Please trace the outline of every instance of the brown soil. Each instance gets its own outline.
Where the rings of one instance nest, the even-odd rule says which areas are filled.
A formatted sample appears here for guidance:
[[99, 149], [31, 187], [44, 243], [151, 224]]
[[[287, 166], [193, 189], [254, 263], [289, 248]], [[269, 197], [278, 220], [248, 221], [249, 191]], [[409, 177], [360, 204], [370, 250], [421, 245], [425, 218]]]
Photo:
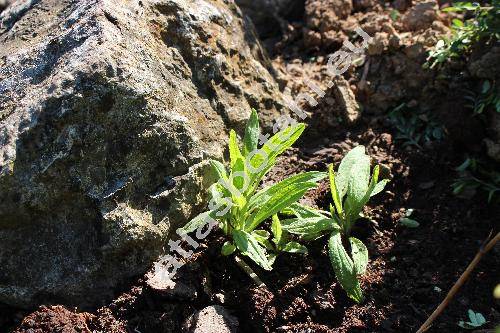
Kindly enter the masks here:
[[[341, 119], [341, 110], [336, 110], [333, 97], [324, 99], [317, 108], [312, 108], [307, 134], [298, 145], [283, 156], [266, 181], [273, 182], [300, 171], [325, 170], [329, 163], [338, 163], [349, 149], [359, 144], [365, 145], [374, 162], [385, 166], [386, 177], [392, 178], [386, 191], [372, 199], [353, 232], [367, 245], [370, 257], [367, 273], [361, 278], [366, 301], [361, 304], [353, 303], [337, 283], [326, 253], [326, 238], [308, 244], [308, 256], [284, 254], [278, 258], [271, 273], [253, 267], [269, 289], [256, 289], [247, 275], [228, 257], [220, 256], [220, 247], [224, 240], [219, 232], [213, 232], [196, 253], [191, 262], [179, 271], [177, 279], [186, 283], [194, 292], [192, 297], [174, 299], [150, 290], [141, 277], [106, 307], [85, 314], [60, 307], [42, 307], [22, 319], [27, 313], [13, 309], [1, 310], [0, 331], [29, 332], [180, 332], [186, 320], [196, 311], [213, 304], [221, 304], [238, 318], [241, 332], [414, 332], [440, 302], [468, 264], [492, 229], [498, 230], [499, 205], [487, 205], [487, 199], [480, 193], [471, 199], [461, 199], [452, 195], [450, 186], [456, 176], [454, 168], [464, 160], [464, 147], [453, 135], [455, 129], [464, 123], [446, 124], [449, 135], [442, 141], [430, 142], [422, 148], [405, 147], [394, 139], [396, 131], [382, 111], [407, 101], [424, 109], [436, 109], [443, 120], [456, 119], [455, 114], [463, 111], [463, 106], [442, 107], [450, 101], [442, 98], [443, 87], [434, 81], [435, 73], [426, 72], [420, 67], [425, 60], [426, 48], [434, 43], [436, 34], [446, 32], [445, 21], [426, 10], [406, 15], [409, 1], [395, 1], [389, 6], [374, 0], [354, 1], [354, 8], [346, 9], [344, 1], [332, 1], [340, 6], [322, 7], [322, 1], [307, 0], [304, 22], [296, 22], [280, 43], [267, 42], [282, 85], [294, 94], [306, 90], [303, 78], [307, 77], [321, 86], [325, 84], [324, 56], [338, 48], [340, 43], [358, 23], [381, 41], [362, 65], [353, 68], [347, 75], [358, 100], [365, 106], [365, 113], [354, 127], [347, 128]], [[468, 308], [482, 313], [488, 321], [484, 328], [494, 328], [500, 321], [500, 304], [491, 295], [500, 275], [500, 255], [498, 246], [485, 257], [450, 305], [429, 332], [460, 332], [457, 321], [465, 319]], [[325, 209], [331, 201], [326, 181], [304, 198], [307, 202]], [[414, 209], [412, 217], [420, 222], [419, 228], [409, 229], [401, 226], [398, 221], [409, 208]], [[395, 21], [390, 16], [393, 7], [401, 10], [401, 19]], [[389, 32], [399, 33], [399, 41], [391, 40]], [[367, 60], [370, 67], [363, 79]], [[474, 133], [470, 125], [464, 133]], [[371, 85], [358, 84], [371, 81]]]
[[[241, 271], [231, 258], [218, 255], [223, 240], [219, 233], [213, 233], [190, 263], [179, 272], [178, 278], [197, 290], [195, 300], [174, 302], [149, 290], [141, 280], [109, 305], [93, 314], [79, 314], [56, 307], [50, 309], [43, 307], [23, 320], [16, 332], [78, 332], [77, 327], [88, 329], [104, 328], [106, 332], [132, 332], [136, 329], [141, 332], [180, 332], [183, 323], [193, 312], [211, 304], [222, 304], [238, 318], [242, 332], [414, 332], [440, 301], [472, 258], [484, 239], [495, 225], [495, 217], [499, 216], [499, 207], [486, 206], [484, 198], [478, 197], [472, 200], [458, 199], [452, 195], [449, 186], [454, 177], [453, 168], [460, 162], [461, 154], [448, 148], [449, 144], [444, 142], [424, 151], [411, 149], [399, 150], [383, 120], [372, 119], [369, 123], [363, 122], [350, 132], [343, 134], [331, 134], [318, 143], [311, 142], [289, 151], [269, 177], [273, 181], [295, 172], [307, 170], [323, 170], [328, 163], [339, 162], [344, 153], [356, 144], [364, 144], [375, 161], [390, 168], [392, 180], [386, 193], [374, 198], [364, 213], [369, 218], [360, 220], [354, 234], [366, 243], [371, 256], [367, 274], [361, 278], [367, 301], [359, 305], [354, 304], [336, 282], [328, 260], [325, 237], [309, 245], [310, 252], [307, 256], [281, 255], [270, 273], [255, 268], [270, 290], [256, 289], [247, 275]], [[458, 332], [457, 322], [464, 318], [469, 307], [482, 313], [489, 320], [487, 328], [500, 321], [499, 306], [492, 297], [492, 291], [498, 281], [500, 262], [497, 249], [485, 258], [450, 306], [429, 332]], [[306, 199], [320, 207], [325, 207], [331, 202], [327, 190], [327, 184], [323, 183], [319, 188], [308, 195]], [[399, 219], [408, 208], [415, 209], [414, 218], [420, 222], [420, 228], [408, 229], [397, 224]], [[74, 330], [61, 330], [73, 324]]]

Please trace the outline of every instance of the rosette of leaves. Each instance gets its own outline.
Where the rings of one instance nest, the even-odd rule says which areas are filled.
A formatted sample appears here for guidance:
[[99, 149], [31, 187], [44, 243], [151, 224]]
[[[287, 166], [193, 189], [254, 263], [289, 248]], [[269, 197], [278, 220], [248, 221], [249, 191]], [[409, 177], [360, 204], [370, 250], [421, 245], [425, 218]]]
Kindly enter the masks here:
[[244, 134], [243, 145], [239, 145], [236, 133], [231, 129], [229, 143], [230, 164], [228, 170], [221, 162], [213, 160], [210, 162], [220, 181], [210, 186], [211, 202], [215, 208], [201, 214], [196, 217], [180, 230], [181, 233], [189, 233], [207, 224], [207, 215], [217, 221], [219, 226], [229, 239], [222, 247], [222, 255], [228, 255], [238, 252], [254, 261], [258, 265], [266, 270], [271, 270], [277, 252], [285, 251], [292, 252], [304, 252], [305, 248], [294, 242], [285, 241], [283, 233], [279, 233], [275, 222], [273, 239], [268, 231], [262, 228], [263, 223], [270, 219], [276, 214], [296, 202], [309, 190], [317, 186], [317, 182], [328, 176], [325, 172], [306, 172], [289, 177], [273, 185], [259, 190], [259, 185], [266, 174], [275, 164], [277, 157], [290, 147], [300, 137], [306, 126], [301, 123], [293, 123], [276, 133], [258, 149], [258, 143], [260, 135], [259, 123], [257, 113], [253, 110]]
[[330, 189], [334, 205], [330, 205], [330, 213], [295, 204], [282, 213], [295, 214], [296, 218], [282, 220], [282, 228], [287, 232], [298, 235], [303, 239], [310, 240], [318, 238], [325, 234], [329, 234], [328, 249], [330, 260], [336, 276], [341, 285], [351, 299], [357, 302], [361, 302], [363, 298], [358, 276], [365, 273], [368, 261], [368, 250], [361, 240], [351, 236], [351, 231], [363, 208], [368, 202], [370, 198], [383, 190], [388, 180], [378, 181], [379, 173], [379, 166], [375, 166], [370, 177], [370, 158], [366, 155], [364, 146], [357, 146], [343, 158], [336, 173], [333, 168], [333, 164], [329, 166]]

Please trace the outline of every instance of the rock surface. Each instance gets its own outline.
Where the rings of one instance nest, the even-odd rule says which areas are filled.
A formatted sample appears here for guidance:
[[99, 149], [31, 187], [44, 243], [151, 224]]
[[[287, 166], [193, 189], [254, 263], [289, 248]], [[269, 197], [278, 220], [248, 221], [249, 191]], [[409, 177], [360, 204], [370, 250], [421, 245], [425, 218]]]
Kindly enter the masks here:
[[260, 36], [265, 37], [276, 35], [279, 35], [281, 29], [283, 29], [286, 24], [285, 19], [293, 20], [295, 18], [299, 17], [303, 11], [304, 5], [304, 0], [234, 0], [242, 10], [244, 14], [248, 15], [252, 20], [257, 28]]
[[196, 213], [203, 202], [202, 190], [208, 174], [204, 158], [222, 158], [228, 127], [242, 128], [253, 106], [258, 109], [264, 123], [281, 109], [280, 96], [252, 30], [246, 25], [234, 3], [221, 0], [25, 0], [15, 2], [0, 14], [0, 268], [0, 302], [23, 307], [51, 301], [72, 305], [85, 306], [101, 304], [111, 297], [114, 287], [132, 276], [143, 274], [161, 251], [170, 232]]
[[236, 332], [239, 324], [237, 318], [229, 314], [225, 308], [221, 306], [215, 305], [213, 306], [209, 306], [195, 313], [186, 323], [186, 331], [190, 333], [232, 333]]

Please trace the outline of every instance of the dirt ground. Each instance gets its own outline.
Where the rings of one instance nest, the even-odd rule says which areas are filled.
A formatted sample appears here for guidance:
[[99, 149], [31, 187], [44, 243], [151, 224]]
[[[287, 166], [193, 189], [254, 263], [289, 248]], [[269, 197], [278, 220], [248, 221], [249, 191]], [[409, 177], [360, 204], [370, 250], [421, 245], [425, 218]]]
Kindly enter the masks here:
[[[458, 121], [466, 112], [434, 72], [422, 68], [428, 50], [447, 29], [448, 19], [438, 15], [432, 6], [415, 9], [406, 1], [381, 2], [373, 0], [357, 0], [351, 9], [342, 1], [331, 1], [339, 6], [324, 6], [329, 1], [307, 0], [303, 20], [292, 22], [284, 36], [274, 36], [264, 41], [283, 89], [293, 94], [306, 91], [305, 77], [323, 87], [327, 83], [324, 63], [326, 55], [340, 47], [343, 40], [351, 36], [349, 31], [358, 24], [378, 41], [369, 48], [368, 57], [360, 61], [345, 75], [357, 99], [363, 106], [363, 112], [356, 124], [348, 125], [330, 90], [316, 108], [309, 108], [308, 130], [297, 146], [284, 154], [265, 182], [274, 182], [300, 171], [325, 170], [329, 163], [339, 163], [344, 154], [357, 144], [365, 145], [373, 163], [378, 163], [391, 181], [384, 192], [371, 200], [352, 233], [367, 245], [370, 259], [367, 272], [362, 278], [362, 286], [366, 299], [362, 304], [354, 304], [337, 283], [328, 259], [325, 237], [310, 243], [308, 256], [281, 254], [270, 273], [253, 267], [269, 288], [258, 290], [231, 257], [222, 257], [219, 251], [224, 240], [220, 232], [213, 232], [178, 274], [178, 280], [186, 284], [187, 292], [180, 297], [161, 294], [147, 287], [142, 276], [117, 292], [117, 298], [105, 307], [84, 312], [59, 306], [43, 306], [31, 313], [10, 308], [1, 309], [0, 332], [180, 332], [189, 316], [209, 305], [222, 305], [239, 320], [240, 332], [415, 332], [440, 302], [471, 260], [491, 230], [498, 230], [499, 205], [488, 205], [485, 195], [480, 193], [471, 198], [458, 198], [452, 194], [451, 185], [457, 177], [455, 168], [462, 163], [467, 152], [479, 150], [478, 125], [474, 120], [466, 123]], [[491, 295], [500, 275], [500, 250], [497, 246], [485, 257], [453, 301], [428, 332], [459, 332], [457, 322], [466, 318], [468, 308], [482, 313], [488, 322], [482, 329], [494, 328], [500, 321], [500, 304]], [[419, 146], [402, 144], [398, 130], [386, 112], [404, 102], [423, 111], [433, 111], [443, 124], [443, 137], [425, 142]], [[317, 189], [307, 194], [304, 200], [325, 210], [331, 202], [327, 183], [323, 182]], [[421, 224], [416, 228], [403, 227], [398, 221], [410, 209], [414, 210], [412, 217]]]

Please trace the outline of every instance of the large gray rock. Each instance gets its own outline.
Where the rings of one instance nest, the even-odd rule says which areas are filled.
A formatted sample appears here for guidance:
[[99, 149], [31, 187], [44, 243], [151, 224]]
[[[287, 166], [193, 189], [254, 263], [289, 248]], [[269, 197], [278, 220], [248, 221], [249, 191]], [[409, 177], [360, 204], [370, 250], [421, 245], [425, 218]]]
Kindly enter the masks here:
[[271, 76], [262, 63], [261, 50], [234, 3], [228, 0], [25, 0], [15, 2], [0, 14], [0, 268], [0, 302], [21, 306], [30, 306], [40, 302], [55, 301], [78, 306], [97, 305], [112, 296], [113, 287], [130, 277], [143, 273], [161, 251], [170, 232], [196, 213], [202, 204], [204, 184], [208, 183], [205, 158], [222, 158], [228, 127], [242, 128], [253, 106], [259, 110], [264, 121], [274, 116], [281, 107], [279, 93]]

